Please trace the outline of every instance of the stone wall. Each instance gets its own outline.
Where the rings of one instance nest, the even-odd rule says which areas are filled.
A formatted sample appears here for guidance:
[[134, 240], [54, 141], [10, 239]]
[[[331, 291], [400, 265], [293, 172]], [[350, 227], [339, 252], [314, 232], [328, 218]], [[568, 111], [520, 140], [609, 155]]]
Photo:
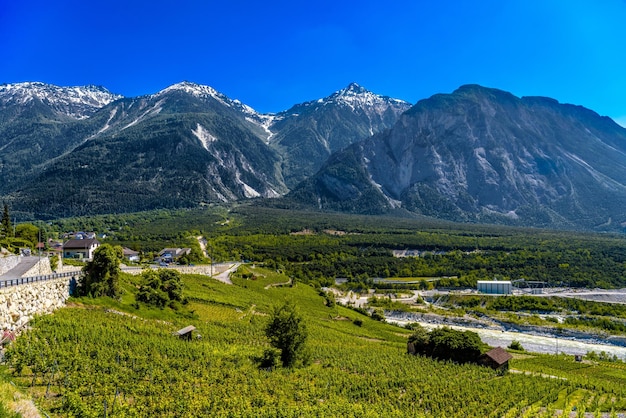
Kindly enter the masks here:
[[23, 273], [22, 277], [29, 277], [49, 275], [53, 273], [51, 268], [50, 261], [49, 257], [42, 257], [35, 265], [24, 274]]
[[[212, 269], [210, 265], [188, 266], [175, 265], [171, 265], [163, 268], [169, 269], [176, 270], [183, 274], [189, 274], [210, 275]], [[140, 275], [145, 269], [141, 267], [137, 267], [135, 268], [124, 268], [122, 272], [134, 275]], [[218, 268], [213, 268], [213, 272], [216, 274], [220, 272], [216, 269]]]
[[0, 328], [18, 329], [25, 325], [31, 318], [37, 314], [42, 314], [49, 313], [63, 306], [69, 295], [69, 277], [62, 278], [5, 288], [0, 290]]
[[20, 257], [16, 255], [0, 255], [0, 275], [2, 275], [15, 267], [19, 263], [20, 259]]

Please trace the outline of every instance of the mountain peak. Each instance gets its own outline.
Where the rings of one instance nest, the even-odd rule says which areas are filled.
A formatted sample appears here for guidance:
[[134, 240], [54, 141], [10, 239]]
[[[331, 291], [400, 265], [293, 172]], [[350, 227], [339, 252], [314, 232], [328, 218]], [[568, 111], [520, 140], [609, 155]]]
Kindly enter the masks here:
[[46, 104], [56, 111], [77, 119], [80, 119], [88, 117], [99, 109], [112, 102], [123, 97], [112, 93], [104, 87], [92, 85], [63, 87], [39, 82], [25, 82], [21, 83], [7, 84], [0, 85], [0, 104], [5, 105], [11, 103], [22, 104], [26, 104], [36, 99]]
[[359, 94], [368, 93], [369, 91], [355, 82], [352, 82], [345, 88], [337, 92], [338, 93], [343, 95], [352, 94]]
[[324, 99], [317, 101], [326, 104], [333, 103], [347, 106], [353, 109], [357, 108], [384, 107], [390, 106], [390, 104], [410, 107], [410, 104], [401, 100], [376, 94], [368, 90], [355, 82], [351, 82], [347, 87], [336, 92]]
[[217, 99], [222, 101], [227, 97], [220, 93], [210, 86], [206, 85], [203, 85], [187, 81], [183, 81], [178, 83], [171, 85], [160, 91], [155, 95], [158, 96], [171, 92], [176, 91], [181, 91], [196, 97], [205, 97], [209, 96]]

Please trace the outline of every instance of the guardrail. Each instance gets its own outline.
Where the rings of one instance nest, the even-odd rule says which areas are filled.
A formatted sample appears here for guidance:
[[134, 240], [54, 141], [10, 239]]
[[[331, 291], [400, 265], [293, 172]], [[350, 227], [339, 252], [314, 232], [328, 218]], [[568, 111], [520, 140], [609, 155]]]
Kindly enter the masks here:
[[83, 273], [80, 271], [76, 271], [70, 272], [57, 273], [46, 275], [27, 277], [23, 277], [14, 279], [4, 280], [0, 280], [0, 288], [10, 287], [15, 286], [38, 282], [56, 279], [66, 277], [78, 276]]

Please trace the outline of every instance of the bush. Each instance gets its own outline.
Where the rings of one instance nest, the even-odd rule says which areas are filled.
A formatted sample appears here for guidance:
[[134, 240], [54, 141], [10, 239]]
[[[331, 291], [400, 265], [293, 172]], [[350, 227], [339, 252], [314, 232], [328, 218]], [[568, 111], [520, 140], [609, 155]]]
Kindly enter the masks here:
[[460, 363], [476, 362], [481, 354], [481, 348], [483, 344], [479, 336], [475, 332], [469, 331], [458, 331], [447, 327], [437, 328], [428, 332], [421, 326], [409, 337], [409, 343], [413, 343], [416, 353], [442, 360], [451, 360]]
[[260, 367], [266, 369], [273, 369], [281, 365], [281, 351], [275, 348], [269, 348], [264, 351], [263, 356], [259, 359]]
[[514, 350], [520, 351], [524, 351], [524, 349], [520, 342], [516, 340], [513, 340], [508, 347], [509, 349]]
[[143, 282], [140, 287], [135, 300], [161, 308], [169, 306], [176, 310], [179, 306], [177, 302], [185, 302], [182, 291], [183, 287], [180, 273], [174, 270], [166, 269], [160, 269], [156, 271], [152, 270], [147, 270], [142, 273]]
[[385, 320], [384, 311], [383, 311], [380, 309], [374, 309], [371, 314], [371, 318], [377, 321], [384, 322]]

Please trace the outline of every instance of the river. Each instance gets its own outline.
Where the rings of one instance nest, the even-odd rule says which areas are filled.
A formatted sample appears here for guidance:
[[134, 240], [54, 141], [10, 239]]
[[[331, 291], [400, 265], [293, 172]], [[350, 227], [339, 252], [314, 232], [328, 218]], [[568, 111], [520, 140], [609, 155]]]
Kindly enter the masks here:
[[407, 320], [405, 314], [396, 316], [392, 313], [387, 313], [386, 318], [387, 322], [402, 325], [416, 322], [428, 329], [439, 327], [444, 325], [454, 329], [465, 331], [467, 330], [475, 332], [479, 335], [482, 341], [491, 346], [499, 346], [506, 347], [514, 340], [519, 341], [526, 351], [540, 353], [562, 353], [572, 355], [584, 355], [591, 351], [598, 353], [603, 351], [608, 354], [617, 356], [620, 360], [626, 360], [626, 347], [592, 342], [554, 336], [544, 336], [525, 333], [484, 328], [476, 328], [464, 326], [441, 324], [436, 324], [411, 320]]

